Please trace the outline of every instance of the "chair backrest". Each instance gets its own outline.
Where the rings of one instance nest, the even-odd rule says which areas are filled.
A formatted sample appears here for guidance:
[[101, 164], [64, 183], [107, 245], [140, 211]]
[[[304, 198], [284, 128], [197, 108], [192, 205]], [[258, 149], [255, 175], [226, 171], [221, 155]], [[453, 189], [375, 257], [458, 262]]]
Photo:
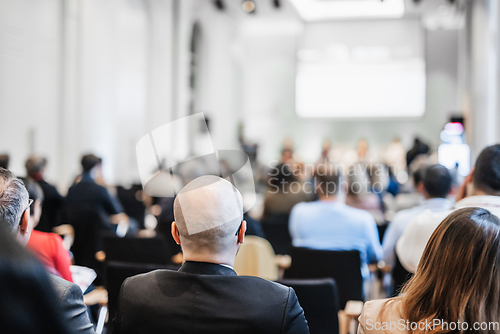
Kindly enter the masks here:
[[63, 215], [65, 223], [70, 224], [74, 229], [74, 241], [71, 250], [73, 254], [76, 265], [86, 266], [95, 269], [98, 264], [94, 254], [102, 249], [101, 240], [101, 235], [105, 233], [114, 233], [115, 228], [106, 218], [103, 214], [98, 211], [91, 208], [82, 207], [77, 209], [65, 209]]
[[116, 314], [120, 289], [122, 284], [126, 278], [140, 274], [146, 273], [158, 269], [169, 269], [169, 267], [165, 265], [120, 262], [114, 261], [110, 261], [106, 263], [105, 270], [106, 275], [105, 286], [108, 293], [108, 304], [110, 319], [113, 319]]
[[124, 237], [119, 237], [115, 235], [106, 235], [102, 237], [102, 242], [103, 250], [106, 255], [106, 261], [118, 261], [134, 263], [165, 264], [171, 263], [171, 255], [167, 242], [162, 238], [146, 238]]
[[336, 282], [331, 278], [323, 279], [288, 279], [277, 281], [282, 284], [291, 287], [295, 290], [298, 300], [304, 311], [305, 316], [308, 322], [309, 329], [311, 334], [339, 334], [339, 322], [338, 318], [339, 306], [338, 292]]
[[138, 191], [142, 191], [142, 185], [135, 185], [128, 189], [124, 188], [120, 186], [116, 187], [117, 191], [117, 195], [119, 200], [122, 205], [125, 212], [128, 216], [134, 218], [137, 222], [139, 224], [139, 228], [144, 229], [144, 222], [145, 212], [146, 208], [143, 202], [138, 199], [136, 195]]
[[402, 265], [396, 253], [395, 258], [395, 264], [392, 270], [393, 286], [394, 286], [393, 295], [391, 296], [397, 296], [400, 292], [400, 291], [403, 286], [413, 275], [413, 274], [407, 271]]
[[358, 300], [363, 301], [363, 280], [361, 272], [361, 265], [360, 254], [358, 250], [342, 251], [319, 250], [297, 247], [292, 247], [291, 250], [292, 263], [289, 269], [285, 270], [285, 278], [332, 278], [335, 280], [339, 290], [339, 296], [340, 308], [343, 309], [347, 301], [352, 300]]
[[278, 277], [278, 267], [275, 260], [275, 254], [271, 245], [268, 241], [260, 237], [254, 236], [247, 236], [244, 243], [241, 246], [235, 259], [234, 268], [238, 275], [251, 276], [255, 276], [271, 280], [276, 280]]
[[262, 228], [267, 240], [270, 242], [276, 254], [288, 254], [292, 243], [291, 237], [289, 233], [288, 223], [289, 219], [289, 214], [271, 214], [263, 219], [261, 223], [262, 224]]

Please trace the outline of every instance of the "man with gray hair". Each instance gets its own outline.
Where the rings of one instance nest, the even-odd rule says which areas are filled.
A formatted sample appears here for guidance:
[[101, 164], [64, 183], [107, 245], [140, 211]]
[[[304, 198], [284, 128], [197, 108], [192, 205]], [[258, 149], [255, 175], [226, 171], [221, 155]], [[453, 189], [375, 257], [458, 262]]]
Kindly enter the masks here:
[[[30, 238], [33, 227], [29, 212], [31, 203], [28, 192], [21, 180], [17, 178], [9, 171], [0, 167], [0, 217], [22, 246], [26, 245]], [[50, 278], [54, 289], [64, 312], [63, 316], [66, 320], [68, 325], [76, 332], [89, 334], [94, 333], [92, 324], [89, 319], [86, 307], [83, 302], [83, 297], [81, 289], [76, 285], [61, 278], [54, 275], [50, 274]]]
[[309, 333], [307, 322], [293, 289], [288, 287], [256, 277], [238, 276], [232, 268], [238, 249], [243, 242], [247, 224], [243, 219], [242, 197], [238, 190], [229, 182], [216, 176], [202, 176], [192, 181], [179, 192], [174, 203], [174, 212], [175, 220], [172, 224], [172, 235], [183, 251], [184, 262], [179, 271], [159, 270], [129, 278], [122, 285], [115, 324], [115, 333], [218, 333], [253, 333]]

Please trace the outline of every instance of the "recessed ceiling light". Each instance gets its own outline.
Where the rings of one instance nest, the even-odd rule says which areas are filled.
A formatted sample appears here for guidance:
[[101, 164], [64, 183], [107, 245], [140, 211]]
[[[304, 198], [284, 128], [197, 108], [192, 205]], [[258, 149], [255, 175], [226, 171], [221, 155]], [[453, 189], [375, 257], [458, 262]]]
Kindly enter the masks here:
[[242, 8], [245, 12], [249, 13], [253, 13], [255, 10], [255, 6], [256, 8], [255, 2], [251, 0], [244, 0], [242, 3]]

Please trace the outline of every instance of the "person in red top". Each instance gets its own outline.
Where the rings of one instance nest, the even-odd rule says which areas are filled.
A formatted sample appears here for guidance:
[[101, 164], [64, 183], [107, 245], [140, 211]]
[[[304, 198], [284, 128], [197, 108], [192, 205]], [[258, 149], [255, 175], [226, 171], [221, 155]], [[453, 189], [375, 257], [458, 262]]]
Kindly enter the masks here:
[[58, 235], [54, 233], [49, 233], [33, 230], [39, 222], [42, 210], [43, 192], [40, 186], [34, 181], [26, 177], [23, 181], [28, 191], [30, 197], [33, 201], [30, 208], [30, 219], [32, 219], [33, 229], [31, 236], [26, 246], [46, 268], [49, 272], [73, 283], [72, 275], [70, 269], [71, 261], [69, 253], [63, 246], [62, 238]]

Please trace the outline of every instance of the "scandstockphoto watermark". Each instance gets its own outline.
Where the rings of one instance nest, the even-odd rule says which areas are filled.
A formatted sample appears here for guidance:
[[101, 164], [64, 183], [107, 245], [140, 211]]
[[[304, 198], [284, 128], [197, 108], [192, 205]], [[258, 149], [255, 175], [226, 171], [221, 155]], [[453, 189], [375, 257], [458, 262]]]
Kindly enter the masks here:
[[496, 331], [500, 330], [500, 322], [475, 322], [471, 324], [467, 322], [458, 321], [448, 322], [442, 319], [428, 319], [418, 322], [413, 322], [404, 319], [400, 319], [396, 322], [378, 322], [372, 319], [368, 319], [365, 326], [367, 330], [384, 330], [391, 331], [389, 330], [400, 331], [433, 331], [437, 330], [446, 331], [465, 331], [471, 329], [475, 331], [481, 330]]

